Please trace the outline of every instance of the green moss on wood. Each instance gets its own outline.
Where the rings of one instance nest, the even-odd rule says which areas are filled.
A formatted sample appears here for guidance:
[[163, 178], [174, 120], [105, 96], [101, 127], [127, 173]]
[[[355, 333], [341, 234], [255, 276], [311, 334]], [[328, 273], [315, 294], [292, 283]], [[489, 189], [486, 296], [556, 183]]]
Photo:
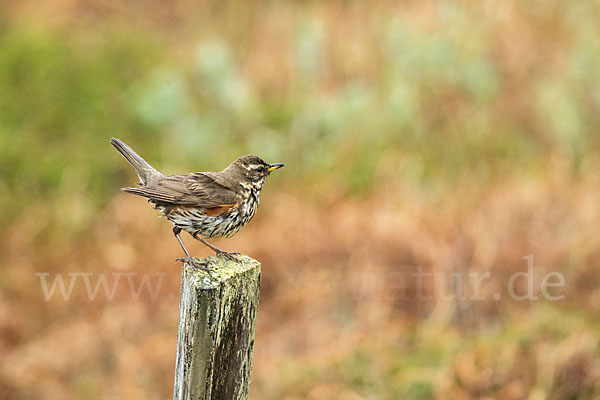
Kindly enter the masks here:
[[244, 255], [236, 255], [240, 262], [217, 257], [210, 257], [204, 260], [197, 260], [206, 264], [212, 270], [206, 271], [184, 264], [182, 272], [182, 278], [175, 391], [174, 399], [208, 399], [212, 398], [235, 399], [246, 399], [248, 394], [253, 351], [254, 335], [259, 296], [260, 280], [260, 263]]
[[255, 268], [260, 268], [259, 262], [245, 255], [240, 254], [235, 257], [241, 262], [237, 262], [219, 256], [209, 257], [205, 259], [194, 258], [195, 260], [205, 265], [210, 271], [203, 270], [190, 265], [184, 262], [184, 267], [185, 279], [194, 285], [204, 289], [216, 288], [223, 282], [239, 274]]

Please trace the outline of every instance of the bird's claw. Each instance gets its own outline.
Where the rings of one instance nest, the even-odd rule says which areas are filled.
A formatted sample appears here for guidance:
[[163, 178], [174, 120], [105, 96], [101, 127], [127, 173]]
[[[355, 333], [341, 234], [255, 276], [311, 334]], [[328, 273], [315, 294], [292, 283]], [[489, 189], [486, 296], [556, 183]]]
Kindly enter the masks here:
[[239, 262], [237, 263], [242, 262], [234, 255], [240, 255], [240, 253], [238, 252], [231, 252], [220, 251], [216, 252], [217, 257], [218, 256], [222, 256], [220, 257], [226, 258], [232, 261]]
[[175, 260], [180, 261], [188, 264], [195, 268], [200, 269], [206, 271], [212, 271], [212, 268], [208, 267], [208, 265], [206, 262], [202, 262], [198, 261], [191, 257], [180, 257]]

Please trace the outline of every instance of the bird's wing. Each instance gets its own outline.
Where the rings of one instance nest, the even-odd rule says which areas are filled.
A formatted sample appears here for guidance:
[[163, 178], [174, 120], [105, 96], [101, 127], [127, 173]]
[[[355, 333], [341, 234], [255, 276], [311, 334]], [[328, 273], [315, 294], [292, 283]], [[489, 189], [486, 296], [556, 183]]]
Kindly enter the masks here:
[[192, 174], [167, 176], [152, 185], [138, 188], [124, 188], [123, 190], [127, 192], [149, 198], [150, 200], [179, 205], [187, 205], [205, 208], [220, 208], [224, 207], [229, 208], [234, 206], [237, 202], [237, 197], [236, 193], [226, 187], [222, 186], [210, 177], [202, 173], [194, 173]]

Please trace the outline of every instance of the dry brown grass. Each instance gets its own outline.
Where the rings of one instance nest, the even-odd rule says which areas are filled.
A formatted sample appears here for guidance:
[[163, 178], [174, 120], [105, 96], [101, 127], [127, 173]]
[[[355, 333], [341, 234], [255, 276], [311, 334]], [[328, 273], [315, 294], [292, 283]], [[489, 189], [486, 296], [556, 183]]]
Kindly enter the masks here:
[[[593, 200], [600, 194], [598, 176], [574, 182], [559, 167], [540, 180], [511, 179], [475, 192], [459, 186], [452, 195], [439, 200], [406, 188], [360, 200], [322, 205], [307, 203], [298, 193], [267, 190], [258, 217], [236, 238], [218, 243], [251, 255], [263, 262], [263, 284], [256, 342], [252, 398], [392, 398], [406, 383], [427, 382], [439, 398], [570, 398], [566, 393], [598, 394], [599, 364], [597, 344], [598, 324], [588, 319], [598, 312], [597, 245], [600, 214]], [[3, 293], [0, 311], [3, 362], [0, 377], [3, 390], [11, 398], [69, 398], [115, 396], [119, 398], [164, 398], [170, 395], [173, 377], [177, 306], [179, 268], [173, 261], [180, 253], [165, 221], [154, 218], [154, 212], [137, 198], [117, 195], [92, 230], [73, 243], [28, 244], [27, 225], [16, 224], [3, 241], [9, 265], [2, 275], [14, 282], [9, 293]], [[81, 283], [69, 302], [58, 298], [45, 302], [36, 272], [65, 273], [69, 271], [167, 273], [156, 301], [144, 295], [135, 302], [124, 284], [111, 302], [102, 295], [90, 302]], [[399, 287], [389, 280], [394, 272], [408, 273], [420, 265], [427, 271], [491, 271], [493, 278], [482, 290], [485, 300], [442, 300], [447, 288], [426, 286], [433, 300], [418, 300], [410, 283], [406, 290], [409, 300], [399, 300]], [[523, 256], [534, 253], [537, 272], [558, 271], [565, 275], [564, 301], [494, 301], [492, 294], [501, 291], [510, 274], [527, 269]], [[195, 254], [205, 253], [203, 246], [192, 244]]]

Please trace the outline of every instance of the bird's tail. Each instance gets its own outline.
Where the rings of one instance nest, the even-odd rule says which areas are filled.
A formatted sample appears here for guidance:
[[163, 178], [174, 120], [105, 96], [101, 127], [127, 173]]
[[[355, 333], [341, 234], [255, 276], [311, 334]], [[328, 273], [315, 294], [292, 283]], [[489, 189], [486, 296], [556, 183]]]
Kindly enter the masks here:
[[110, 143], [119, 151], [134, 168], [139, 178], [142, 185], [145, 186], [150, 185], [163, 175], [154, 168], [125, 143], [114, 137], [110, 139]]

